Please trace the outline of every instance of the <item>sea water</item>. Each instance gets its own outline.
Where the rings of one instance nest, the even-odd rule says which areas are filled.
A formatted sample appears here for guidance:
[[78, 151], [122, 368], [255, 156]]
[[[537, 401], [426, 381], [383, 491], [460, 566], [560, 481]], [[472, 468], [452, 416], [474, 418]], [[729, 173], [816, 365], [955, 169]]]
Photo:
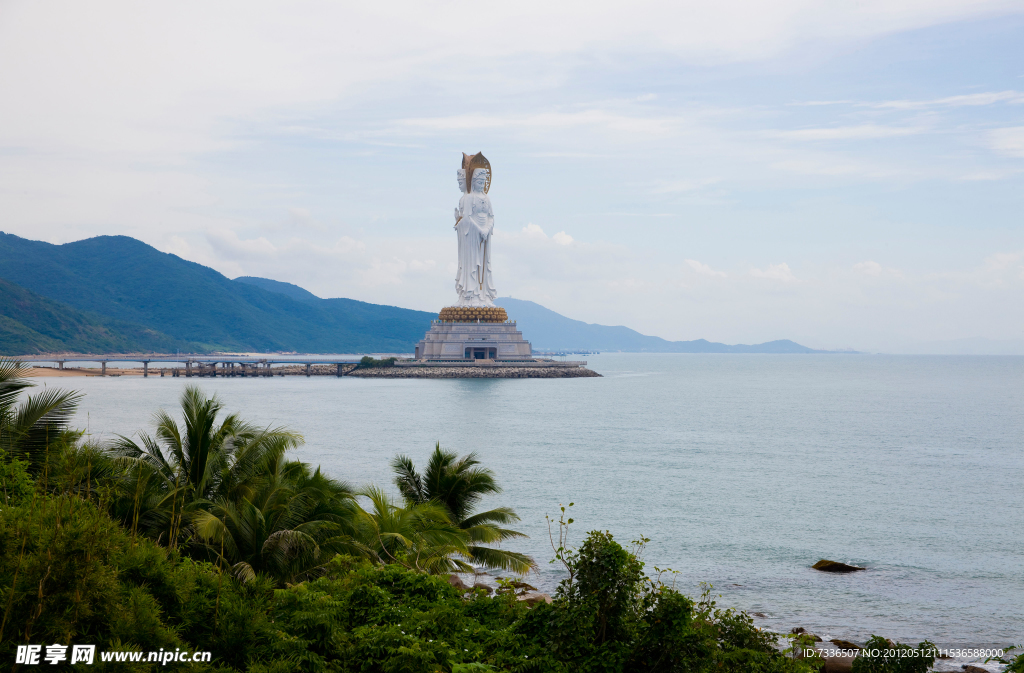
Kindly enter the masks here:
[[[694, 355], [604, 354], [587, 358], [603, 378], [511, 380], [446, 380], [277, 377], [271, 379], [142, 377], [38, 379], [38, 383], [85, 392], [76, 422], [98, 441], [152, 427], [151, 416], [160, 407], [174, 412], [181, 389], [190, 382], [220, 396], [228, 409], [260, 424], [288, 426], [306, 437], [294, 457], [321, 465], [331, 476], [357, 484], [391, 486], [390, 460], [404, 453], [423, 466], [436, 442], [461, 454], [473, 452], [496, 473], [504, 491], [483, 506], [513, 506], [522, 519], [516, 527], [531, 537], [507, 546], [533, 555], [541, 570], [528, 581], [552, 592], [561, 577], [552, 557], [545, 517], [572, 501], [572, 540], [578, 543], [589, 529], [609, 530], [621, 542], [650, 537], [645, 556], [648, 569], [669, 567], [678, 574], [662, 576], [690, 595], [700, 593], [700, 582], [712, 583], [720, 604], [753, 612], [759, 625], [783, 632], [799, 626], [822, 636], [863, 642], [871, 633], [912, 644], [927, 638], [944, 646], [1006, 646], [1024, 639], [1024, 357], [824, 355]], [[865, 566], [865, 571], [839, 576], [809, 567], [824, 558]]]

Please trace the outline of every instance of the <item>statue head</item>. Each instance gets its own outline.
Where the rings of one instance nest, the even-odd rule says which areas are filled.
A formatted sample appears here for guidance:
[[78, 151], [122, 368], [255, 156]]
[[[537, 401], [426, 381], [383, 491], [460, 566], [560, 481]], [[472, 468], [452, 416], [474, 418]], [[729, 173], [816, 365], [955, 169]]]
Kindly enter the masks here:
[[478, 174], [479, 174], [483, 168], [486, 180], [481, 191], [487, 193], [490, 187], [491, 173], [491, 164], [481, 152], [474, 155], [468, 155], [463, 152], [462, 169], [466, 172], [467, 182], [466, 191], [471, 192], [476, 190], [472, 183], [474, 183]]
[[472, 180], [472, 191], [475, 193], [484, 193], [489, 177], [489, 170], [482, 168], [478, 168], [473, 171]]
[[457, 169], [457, 177], [459, 184], [460, 191], [464, 193], [466, 192], [466, 173], [465, 169]]

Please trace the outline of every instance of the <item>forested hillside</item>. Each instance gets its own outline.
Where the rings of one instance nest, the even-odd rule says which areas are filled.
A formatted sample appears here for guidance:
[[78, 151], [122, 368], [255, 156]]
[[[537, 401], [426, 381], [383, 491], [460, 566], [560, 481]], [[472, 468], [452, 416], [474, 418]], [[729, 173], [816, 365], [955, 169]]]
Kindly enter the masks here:
[[[8, 234], [0, 234], [0, 277], [45, 297], [105, 318], [129, 322], [193, 345], [200, 350], [337, 352], [409, 352], [426, 331], [435, 314], [344, 299], [301, 300], [245, 282], [233, 281], [212, 269], [157, 250], [137, 240], [122, 236], [102, 236], [61, 245], [29, 240]], [[42, 349], [49, 349], [50, 342], [35, 340]]]
[[138, 324], [116, 320], [77, 310], [65, 304], [48, 299], [7, 281], [0, 280], [0, 354], [30, 354], [44, 352], [167, 352], [177, 350], [192, 351], [192, 345]]

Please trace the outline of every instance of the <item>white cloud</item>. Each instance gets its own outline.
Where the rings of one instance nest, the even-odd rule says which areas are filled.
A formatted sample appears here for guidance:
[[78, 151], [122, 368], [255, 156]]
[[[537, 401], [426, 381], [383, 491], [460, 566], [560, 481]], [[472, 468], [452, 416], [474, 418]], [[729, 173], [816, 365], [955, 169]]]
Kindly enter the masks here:
[[543, 240], [547, 240], [548, 237], [540, 226], [533, 223], [529, 223], [522, 229], [522, 233], [528, 238]]
[[983, 269], [990, 270], [998, 271], [1006, 269], [1024, 260], [1024, 251], [1016, 251], [1007, 253], [995, 253], [986, 258], [983, 262]]
[[685, 259], [684, 262], [695, 272], [700, 275], [711, 277], [719, 277], [723, 278], [728, 277], [726, 273], [714, 270], [708, 265], [692, 259]]
[[922, 127], [898, 127], [869, 124], [829, 128], [812, 128], [789, 131], [775, 131], [769, 135], [785, 139], [815, 141], [840, 140], [866, 140], [899, 137], [923, 133], [927, 130]]
[[871, 260], [867, 260], [853, 264], [852, 269], [859, 274], [873, 278], [884, 278], [888, 280], [904, 279], [904, 274], [899, 270], [894, 268], [884, 267], [879, 263]]
[[853, 265], [854, 270], [869, 276], [877, 277], [881, 275], [883, 270], [881, 264], [873, 261], [863, 261]]
[[1024, 126], [1020, 126], [992, 130], [989, 135], [990, 146], [997, 151], [1011, 156], [1020, 157], [1024, 157]]
[[792, 272], [787, 263], [783, 263], [771, 265], [763, 269], [754, 268], [749, 271], [749, 275], [753, 277], [771, 280], [786, 283], [795, 283], [799, 282]]
[[474, 131], [504, 129], [521, 129], [562, 130], [580, 127], [596, 127], [606, 130], [634, 135], [639, 134], [659, 136], [669, 132], [682, 121], [675, 118], [664, 118], [619, 114], [600, 109], [593, 109], [577, 112], [558, 112], [527, 115], [462, 115], [428, 118], [419, 118], [398, 120], [395, 125], [402, 128], [429, 131]]
[[422, 261], [413, 259], [409, 263], [409, 269], [415, 272], [432, 271], [437, 265], [436, 260], [424, 260]]
[[670, 181], [658, 181], [652, 191], [653, 194], [659, 194], [690, 193], [700, 191], [714, 184], [721, 182], [721, 178], [700, 178], [696, 179], [686, 179]]
[[923, 101], [898, 100], [867, 104], [867, 106], [878, 108], [907, 109], [922, 109], [936, 107], [986, 106], [1001, 102], [1016, 104], [1024, 103], [1024, 93], [1016, 91], [1008, 90], [1009, 91], [979, 93], [953, 96]]
[[574, 239], [564, 231], [557, 232], [549, 238], [540, 226], [533, 223], [528, 223], [521, 231], [522, 235], [527, 239], [539, 241], [551, 241], [560, 246], [567, 246], [573, 243]]

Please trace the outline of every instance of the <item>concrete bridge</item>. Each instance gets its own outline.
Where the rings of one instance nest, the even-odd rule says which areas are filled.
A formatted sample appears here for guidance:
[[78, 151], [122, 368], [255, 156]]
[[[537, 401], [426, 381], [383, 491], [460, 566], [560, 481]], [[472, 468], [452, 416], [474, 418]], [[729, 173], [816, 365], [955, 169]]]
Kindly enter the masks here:
[[239, 376], [246, 377], [273, 376], [272, 365], [305, 365], [305, 375], [309, 378], [312, 365], [336, 365], [336, 376], [343, 376], [343, 366], [358, 364], [358, 360], [333, 358], [329, 356], [237, 356], [215, 355], [208, 356], [192, 355], [75, 355], [63, 356], [19, 356], [14, 359], [30, 362], [51, 362], [56, 364], [58, 369], [64, 369], [66, 363], [100, 363], [101, 376], [106, 376], [107, 363], [143, 363], [143, 376], [148, 377], [149, 363], [161, 363], [174, 364], [172, 376], [178, 376], [181, 369], [185, 377], [200, 376]]

